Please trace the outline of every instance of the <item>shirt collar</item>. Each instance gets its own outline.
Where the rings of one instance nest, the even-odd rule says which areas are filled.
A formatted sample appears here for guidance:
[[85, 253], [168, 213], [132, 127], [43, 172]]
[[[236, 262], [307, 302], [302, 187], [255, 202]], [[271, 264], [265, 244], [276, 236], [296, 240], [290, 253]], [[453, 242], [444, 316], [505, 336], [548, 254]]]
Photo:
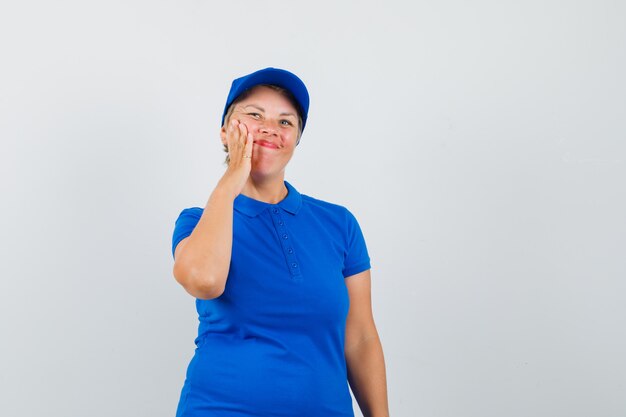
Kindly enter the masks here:
[[237, 196], [234, 201], [234, 209], [250, 217], [258, 216], [263, 210], [273, 206], [277, 206], [294, 215], [298, 213], [302, 205], [302, 196], [293, 186], [286, 181], [283, 181], [288, 191], [287, 195], [283, 200], [276, 204], [271, 204], [253, 199], [242, 194]]

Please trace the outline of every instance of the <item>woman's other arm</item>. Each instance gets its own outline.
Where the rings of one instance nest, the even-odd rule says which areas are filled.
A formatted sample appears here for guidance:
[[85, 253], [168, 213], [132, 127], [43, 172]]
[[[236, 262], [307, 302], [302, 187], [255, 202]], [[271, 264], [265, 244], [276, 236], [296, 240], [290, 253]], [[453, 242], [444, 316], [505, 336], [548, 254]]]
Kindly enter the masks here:
[[382, 347], [374, 321], [371, 305], [371, 282], [370, 271], [368, 270], [345, 279], [350, 299], [350, 306], [346, 324], [345, 345], [345, 354], [348, 371], [348, 380], [364, 417], [389, 417], [385, 365]]
[[218, 297], [223, 293], [228, 275], [231, 257], [233, 225], [233, 208], [234, 200], [241, 191], [247, 180], [251, 169], [251, 158], [244, 158], [243, 155], [252, 155], [252, 136], [248, 133], [245, 125], [234, 120], [230, 120], [227, 131], [227, 137], [230, 160], [227, 170], [211, 194], [205, 207], [202, 215], [191, 235], [181, 241], [175, 249], [173, 273], [175, 278], [185, 289], [188, 293], [197, 298], [204, 299], [210, 299]]

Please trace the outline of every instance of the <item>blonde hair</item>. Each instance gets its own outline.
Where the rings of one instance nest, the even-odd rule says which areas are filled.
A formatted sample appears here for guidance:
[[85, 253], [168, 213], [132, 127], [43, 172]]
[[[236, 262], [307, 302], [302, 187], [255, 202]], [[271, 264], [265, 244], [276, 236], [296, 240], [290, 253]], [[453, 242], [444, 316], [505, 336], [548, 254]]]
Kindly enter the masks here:
[[[296, 145], [299, 144], [303, 129], [303, 122], [299, 106], [296, 100], [290, 91], [282, 87], [271, 84], [260, 84], [245, 91], [234, 100], [228, 108], [224, 118], [224, 126], [228, 124], [236, 104], [247, 98], [254, 89], [259, 86], [265, 86], [277, 92], [287, 98], [297, 111], [298, 117], [298, 132]], [[228, 148], [226, 144], [223, 144], [223, 149], [226, 153], [225, 163], [228, 164], [229, 162]]]

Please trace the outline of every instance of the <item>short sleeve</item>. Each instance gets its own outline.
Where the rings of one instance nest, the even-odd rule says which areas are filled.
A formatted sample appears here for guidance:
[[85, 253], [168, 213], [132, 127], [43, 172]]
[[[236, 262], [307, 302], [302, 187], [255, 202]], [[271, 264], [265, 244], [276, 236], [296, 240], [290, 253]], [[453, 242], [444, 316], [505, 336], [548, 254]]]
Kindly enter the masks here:
[[189, 236], [193, 231], [201, 217], [204, 210], [198, 207], [194, 207], [192, 208], [187, 208], [182, 211], [175, 223], [172, 240], [172, 256], [174, 257], [176, 247], [180, 241]]
[[347, 237], [343, 272], [343, 277], [348, 277], [367, 270], [371, 268], [369, 255], [367, 249], [364, 237], [357, 221], [353, 214], [346, 210]]

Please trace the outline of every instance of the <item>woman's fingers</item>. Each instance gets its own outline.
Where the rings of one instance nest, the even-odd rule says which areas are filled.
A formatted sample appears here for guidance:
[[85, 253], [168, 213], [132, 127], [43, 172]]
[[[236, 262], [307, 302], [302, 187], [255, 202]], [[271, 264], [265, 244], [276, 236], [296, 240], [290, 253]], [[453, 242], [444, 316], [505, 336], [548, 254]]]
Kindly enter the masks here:
[[234, 118], [229, 125], [229, 129], [227, 132], [227, 138], [229, 154], [231, 160], [236, 159], [236, 155], [239, 153], [242, 146], [240, 135], [241, 131], [240, 122]]
[[248, 133], [247, 126], [243, 123], [240, 122], [238, 126], [239, 128], [239, 140], [242, 147], [242, 148], [245, 147], [247, 139]]
[[246, 141], [244, 151], [244, 158], [246, 158], [251, 161], [253, 148], [253, 137], [252, 133], [248, 133], [246, 139]]
[[252, 134], [248, 130], [245, 124], [235, 119], [233, 119], [229, 124], [227, 132], [227, 137], [229, 157], [231, 164], [239, 165], [242, 162], [246, 160], [250, 160], [252, 156], [253, 141]]
[[248, 179], [251, 171], [251, 159], [253, 139], [252, 135], [248, 130], [245, 124], [233, 118], [229, 123], [226, 130], [226, 144], [229, 157], [228, 160], [228, 166], [221, 181], [233, 190], [236, 195], [240, 194]]
[[238, 139], [239, 135], [239, 121], [235, 119], [233, 119], [230, 124], [229, 128], [230, 128], [228, 133], [227, 131], [227, 140], [229, 144], [230, 147], [231, 145], [234, 149], [239, 141]]

